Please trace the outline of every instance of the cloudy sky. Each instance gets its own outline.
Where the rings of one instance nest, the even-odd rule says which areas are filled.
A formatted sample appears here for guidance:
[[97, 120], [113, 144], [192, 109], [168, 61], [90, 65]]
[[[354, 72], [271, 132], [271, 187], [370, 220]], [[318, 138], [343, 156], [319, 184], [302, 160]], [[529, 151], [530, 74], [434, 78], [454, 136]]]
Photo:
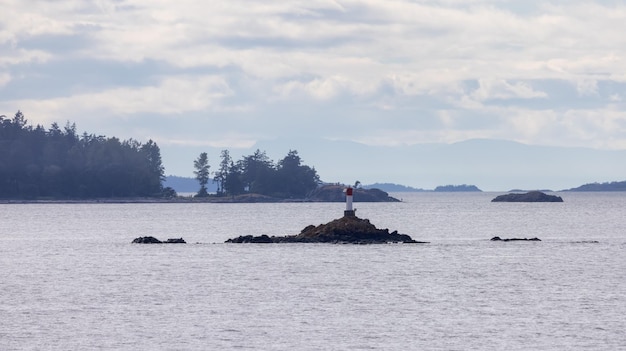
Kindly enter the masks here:
[[[543, 1], [491, 0], [298, 0], [294, 1], [106, 0], [0, 0], [0, 114], [11, 116], [20, 109], [31, 123], [49, 127], [52, 122], [75, 122], [79, 131], [142, 141], [155, 140], [166, 155], [169, 149], [251, 147], [255, 142], [289, 136], [349, 140], [374, 145], [406, 145], [436, 142], [451, 143], [475, 138], [504, 139], [528, 144], [626, 150], [626, 3], [622, 1], [549, 0]], [[180, 174], [184, 171], [167, 167], [167, 174]]]

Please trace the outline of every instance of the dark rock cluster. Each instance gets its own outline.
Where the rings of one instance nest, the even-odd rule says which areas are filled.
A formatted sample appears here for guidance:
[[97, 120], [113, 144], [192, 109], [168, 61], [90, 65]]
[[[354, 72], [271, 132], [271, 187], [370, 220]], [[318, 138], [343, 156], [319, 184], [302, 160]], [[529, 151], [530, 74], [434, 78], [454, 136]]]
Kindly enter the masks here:
[[161, 244], [182, 243], [186, 243], [184, 239], [182, 238], [172, 238], [168, 239], [165, 241], [161, 241], [154, 237], [150, 236], [145, 236], [147, 237], [140, 237], [136, 238], [131, 242], [133, 243], [146, 244]]
[[505, 242], [512, 241], [541, 241], [540, 239], [536, 237], [532, 238], [505, 238], [503, 239], [498, 236], [496, 236], [492, 238], [489, 240], [494, 241], [501, 241]]
[[300, 234], [289, 236], [269, 236], [265, 235], [257, 236], [247, 235], [227, 240], [226, 243], [322, 243], [371, 244], [394, 243], [426, 243], [417, 241], [405, 234], [400, 234], [396, 231], [391, 232], [387, 229], [378, 229], [366, 219], [361, 219], [355, 216], [346, 216], [318, 226], [309, 225], [302, 230]]
[[511, 193], [503, 195], [500, 195], [493, 199], [492, 202], [563, 202], [563, 200], [560, 196], [546, 194], [540, 191], [532, 191], [525, 193]]
[[254, 236], [252, 235], [248, 235], [244, 236], [240, 236], [236, 238], [229, 239], [225, 242], [228, 243], [272, 243], [277, 242], [273, 240], [277, 238], [275, 237], [270, 237], [267, 235]]

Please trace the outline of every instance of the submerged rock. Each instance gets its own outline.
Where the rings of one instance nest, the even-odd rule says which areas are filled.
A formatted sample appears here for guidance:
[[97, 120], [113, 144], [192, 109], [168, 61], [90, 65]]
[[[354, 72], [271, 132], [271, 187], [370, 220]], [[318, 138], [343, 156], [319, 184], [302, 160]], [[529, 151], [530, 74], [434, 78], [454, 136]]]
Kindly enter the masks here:
[[180, 243], [186, 243], [184, 239], [182, 238], [167, 239], [166, 241], [161, 241], [154, 237], [150, 236], [145, 236], [147, 237], [140, 237], [136, 238], [131, 242], [133, 243], [146, 244], [161, 244]]
[[269, 236], [265, 235], [257, 236], [247, 235], [245, 236], [240, 236], [236, 238], [230, 239], [225, 242], [229, 243], [273, 243], [274, 241]]
[[507, 238], [503, 239], [498, 236], [496, 236], [492, 238], [489, 240], [494, 241], [502, 241], [506, 242], [511, 241], [541, 241], [540, 239], [536, 237], [532, 238]]
[[493, 199], [492, 202], [563, 202], [563, 200], [560, 196], [546, 194], [540, 191], [532, 191], [525, 193], [511, 193], [503, 195], [500, 195]]
[[328, 223], [317, 226], [310, 225], [304, 228], [300, 234], [289, 236], [272, 236], [270, 237], [266, 235], [256, 236], [249, 235], [227, 240], [226, 243], [333, 243], [370, 244], [395, 243], [427, 243], [416, 241], [406, 234], [400, 234], [396, 231], [391, 232], [387, 229], [378, 229], [366, 219], [361, 219], [355, 216], [346, 216], [339, 219], [334, 220]]

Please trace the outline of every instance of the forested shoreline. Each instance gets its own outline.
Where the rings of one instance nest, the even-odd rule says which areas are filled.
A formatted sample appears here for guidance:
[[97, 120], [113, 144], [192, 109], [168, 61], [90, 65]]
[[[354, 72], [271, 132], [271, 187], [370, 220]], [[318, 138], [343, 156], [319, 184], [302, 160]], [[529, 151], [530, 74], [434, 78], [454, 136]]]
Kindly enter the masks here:
[[[301, 159], [296, 150], [290, 150], [286, 156], [277, 162], [270, 159], [265, 152], [258, 149], [251, 155], [245, 156], [237, 162], [233, 160], [228, 150], [222, 150], [218, 168], [213, 174], [213, 180], [217, 185], [217, 190], [215, 196], [219, 197], [249, 194], [256, 194], [264, 196], [285, 199], [303, 199], [322, 183], [315, 169], [303, 164]], [[201, 154], [194, 163], [196, 178], [200, 184], [200, 188], [196, 196], [201, 197], [207, 197], [206, 185], [209, 180], [210, 167], [206, 152]]]
[[85, 133], [78, 135], [75, 124], [67, 123], [62, 129], [54, 122], [48, 130], [41, 125], [33, 126], [28, 124], [22, 112], [18, 111], [11, 119], [4, 115], [0, 116], [0, 194], [1, 199], [82, 199], [123, 197], [162, 197], [163, 193], [162, 182], [164, 178], [164, 170], [158, 145], [150, 139], [146, 144], [132, 139], [122, 141], [117, 138]]
[[[175, 199], [177, 195], [173, 188], [163, 188], [165, 177], [159, 146], [153, 141], [142, 143], [132, 139], [126, 140], [87, 133], [77, 134], [76, 125], [69, 122], [62, 128], [55, 122], [47, 129], [40, 125], [30, 126], [22, 112], [18, 111], [12, 118], [0, 114], [0, 200], [57, 201], [66, 201], [104, 199], [122, 199], [114, 201], [155, 201], [159, 199]], [[223, 150], [216, 171], [212, 172], [206, 152], [202, 153], [190, 168], [194, 167], [199, 190], [195, 197], [206, 200], [231, 201], [235, 197], [257, 195], [279, 199], [303, 199], [320, 185], [320, 180], [314, 168], [304, 165], [296, 150], [290, 150], [286, 156], [277, 162], [271, 161], [263, 151], [258, 150], [253, 154], [236, 161], [232, 159], [228, 150]], [[206, 184], [210, 181], [217, 183], [217, 191], [214, 195], [207, 192]]]

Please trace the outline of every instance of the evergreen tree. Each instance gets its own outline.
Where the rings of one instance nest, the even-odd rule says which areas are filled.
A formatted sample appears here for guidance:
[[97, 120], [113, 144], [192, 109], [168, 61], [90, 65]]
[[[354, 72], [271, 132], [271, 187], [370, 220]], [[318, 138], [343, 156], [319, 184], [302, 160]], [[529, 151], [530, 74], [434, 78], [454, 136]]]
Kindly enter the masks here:
[[228, 167], [228, 172], [224, 180], [224, 190], [226, 194], [233, 195], [237, 195], [241, 194], [245, 192], [244, 185], [241, 166], [241, 161], [235, 163], [231, 161], [230, 165]]
[[232, 163], [233, 163], [232, 159], [228, 150], [222, 150], [220, 156], [221, 160], [219, 170], [215, 172], [213, 181], [217, 183], [217, 195], [221, 196], [225, 194], [225, 183]]
[[200, 189], [196, 195], [198, 197], [204, 197], [208, 196], [208, 194], [206, 186], [208, 182], [209, 178], [209, 172], [210, 166], [208, 163], [208, 156], [206, 152], [202, 152], [199, 156], [194, 162], [194, 167], [195, 169], [194, 173], [200, 185]]
[[273, 164], [264, 151], [263, 152], [257, 149], [254, 154], [244, 157], [241, 163], [242, 179], [244, 183], [244, 187], [248, 192], [261, 194], [270, 195], [272, 189], [270, 184], [275, 169]]
[[287, 156], [275, 165], [267, 156], [265, 152], [257, 150], [252, 154], [234, 163], [225, 149], [222, 153], [222, 162], [220, 166], [220, 171], [216, 172], [216, 178], [223, 179], [222, 192], [229, 195], [236, 195], [247, 192], [283, 198], [303, 198], [320, 184], [320, 180], [315, 169], [302, 164], [301, 159], [295, 150], [290, 150]]
[[148, 188], [145, 190], [157, 193], [162, 192], [162, 183], [165, 179], [164, 170], [160, 153], [160, 149], [156, 143], [150, 139], [148, 142], [140, 147], [143, 158], [147, 164], [145, 168], [148, 172], [147, 175], [146, 184]]
[[320, 180], [314, 168], [304, 165], [302, 165], [301, 159], [296, 150], [290, 150], [285, 158], [278, 162], [277, 171], [277, 178], [279, 181], [279, 194], [283, 197], [303, 198], [311, 191], [317, 188]]

